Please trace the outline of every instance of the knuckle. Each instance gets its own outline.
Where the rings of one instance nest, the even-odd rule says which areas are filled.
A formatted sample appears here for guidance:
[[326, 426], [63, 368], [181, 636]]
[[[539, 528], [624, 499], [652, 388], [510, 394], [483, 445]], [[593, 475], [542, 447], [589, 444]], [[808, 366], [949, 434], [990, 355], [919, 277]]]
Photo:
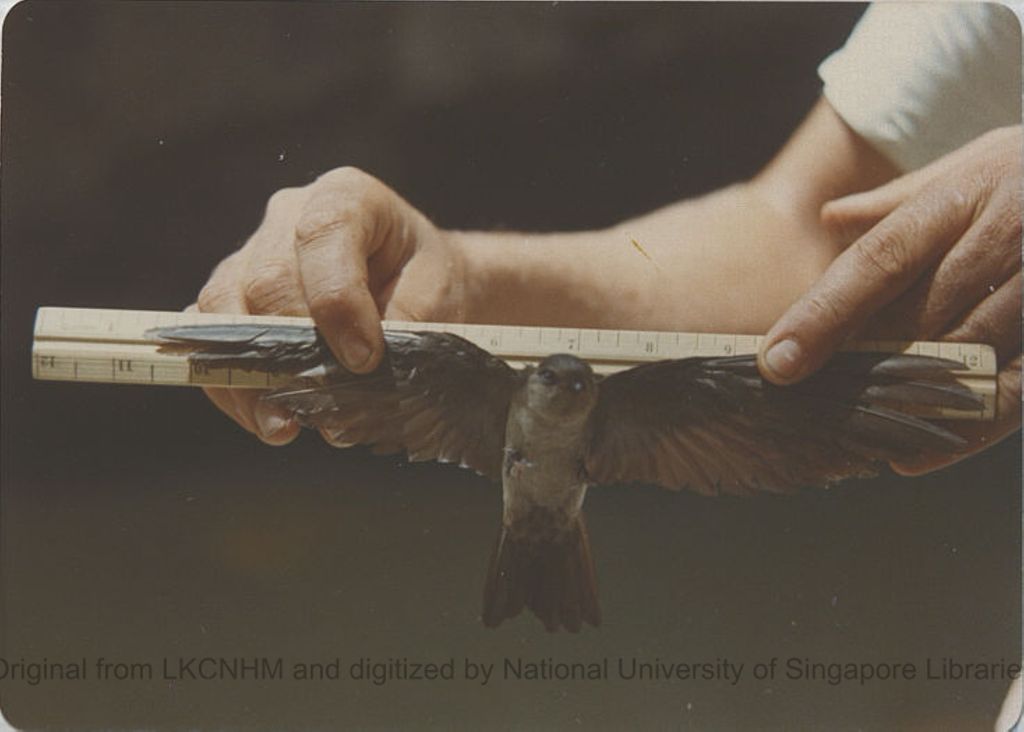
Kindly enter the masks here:
[[318, 322], [337, 319], [346, 319], [353, 315], [356, 309], [353, 299], [350, 295], [348, 288], [338, 287], [320, 289], [310, 294], [307, 303], [312, 318]]
[[244, 266], [246, 259], [245, 246], [226, 257], [216, 265], [208, 280], [197, 295], [196, 304], [200, 312], [215, 312], [227, 309], [233, 309], [231, 304], [237, 301], [239, 274]]
[[296, 249], [300, 251], [316, 247], [320, 239], [333, 232], [341, 230], [349, 230], [357, 237], [368, 237], [372, 235], [373, 228], [370, 211], [360, 200], [351, 198], [329, 200], [319, 197], [309, 202], [296, 224], [294, 241]]
[[315, 184], [335, 187], [356, 189], [372, 186], [378, 182], [373, 176], [354, 166], [343, 166], [329, 171], [318, 177]]
[[886, 234], [863, 238], [854, 244], [854, 253], [859, 264], [869, 272], [885, 281], [899, 281], [911, 274], [911, 259], [906, 237], [890, 232]]
[[244, 266], [249, 248], [249, 240], [242, 247], [234, 251], [223, 259], [215, 266], [210, 278], [211, 282], [219, 279], [224, 280], [230, 279], [234, 273], [238, 271]]
[[216, 294], [209, 284], [202, 287], [197, 296], [196, 301], [197, 308], [201, 312], [207, 312], [213, 309], [213, 304], [216, 299]]
[[352, 207], [318, 198], [311, 201], [304, 209], [295, 226], [295, 237], [296, 245], [300, 247], [330, 231], [351, 224], [358, 216], [358, 212]]
[[319, 239], [332, 232], [345, 229], [351, 230], [354, 237], [372, 238], [385, 220], [391, 216], [394, 197], [389, 188], [372, 176], [355, 167], [342, 167], [330, 171], [320, 176], [311, 187], [295, 226], [295, 245], [299, 250], [314, 245]]
[[985, 245], [1003, 247], [1019, 254], [1019, 245], [1022, 234], [1022, 218], [1021, 209], [1011, 201], [1009, 205], [1001, 206], [992, 216], [992, 221], [986, 225], [982, 233], [982, 239]]
[[854, 214], [847, 210], [839, 208], [826, 208], [821, 209], [820, 222], [826, 233], [832, 240], [846, 245], [856, 240], [858, 236], [875, 223], [875, 220], [866, 216]]
[[843, 308], [834, 295], [827, 293], [814, 293], [809, 296], [805, 302], [813, 320], [831, 326], [837, 325], [845, 321]]
[[244, 290], [244, 300], [252, 313], [271, 313], [284, 311], [293, 298], [296, 282], [291, 265], [286, 262], [273, 260], [260, 266], [254, 273]]
[[266, 215], [268, 218], [281, 213], [295, 206], [302, 197], [302, 189], [293, 187], [281, 189], [272, 194], [268, 200], [266, 211]]
[[212, 281], [203, 286], [197, 297], [197, 305], [200, 312], [216, 312], [221, 309], [222, 305], [229, 301], [232, 293], [230, 287], [220, 282]]
[[388, 188], [374, 177], [354, 167], [343, 167], [325, 173], [315, 182], [305, 201], [295, 225], [294, 243], [297, 250], [316, 249], [322, 238], [334, 232], [344, 231], [355, 241], [372, 241], [379, 230], [383, 231], [387, 228], [385, 223], [392, 215], [393, 196]]

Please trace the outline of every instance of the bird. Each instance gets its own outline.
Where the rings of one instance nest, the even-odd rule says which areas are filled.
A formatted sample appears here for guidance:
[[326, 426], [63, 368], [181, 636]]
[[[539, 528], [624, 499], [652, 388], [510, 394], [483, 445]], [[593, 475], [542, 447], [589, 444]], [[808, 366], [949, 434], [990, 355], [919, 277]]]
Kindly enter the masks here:
[[964, 364], [943, 357], [841, 350], [814, 375], [793, 386], [777, 386], [760, 378], [754, 355], [655, 360], [602, 377], [584, 360], [569, 354], [554, 354], [520, 369], [456, 334], [438, 331], [386, 330], [382, 363], [371, 374], [353, 374], [337, 361], [316, 327], [299, 325], [213, 324], [158, 327], [146, 332], [165, 351], [186, 352], [192, 369], [228, 367], [286, 377], [284, 384], [261, 397], [291, 414], [304, 426], [318, 429], [335, 445], [370, 445], [376, 453], [405, 453], [410, 461], [431, 460], [468, 467], [502, 486], [503, 511], [486, 575], [481, 619], [491, 629], [529, 609], [549, 631], [579, 632], [584, 625], [599, 626], [602, 620], [593, 556], [583, 512], [584, 497], [591, 486], [645, 484], [676, 490], [687, 489], [706, 496], [785, 494], [850, 478], [874, 476], [887, 461], [906, 460], [926, 452], [956, 452], [966, 447], [963, 439], [939, 425], [910, 413], [907, 405], [982, 410], [981, 399], [954, 378]]

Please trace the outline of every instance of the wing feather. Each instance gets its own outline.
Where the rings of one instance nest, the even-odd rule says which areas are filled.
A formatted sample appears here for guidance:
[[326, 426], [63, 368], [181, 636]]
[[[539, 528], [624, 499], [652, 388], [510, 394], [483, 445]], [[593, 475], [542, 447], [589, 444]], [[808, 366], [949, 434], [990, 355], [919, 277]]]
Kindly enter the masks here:
[[879, 462], [908, 458], [926, 451], [954, 451], [964, 446], [962, 439], [938, 425], [902, 411], [909, 404], [980, 410], [980, 398], [956, 381], [951, 372], [964, 368], [962, 363], [939, 358], [858, 352], [837, 354], [817, 375], [793, 387], [776, 387], [759, 378], [755, 357], [695, 358], [648, 364], [602, 379], [599, 399], [590, 420], [586, 468], [591, 480], [604, 483], [650, 483], [673, 489], [686, 488], [705, 495], [792, 492], [806, 485], [823, 485], [846, 477], [874, 475]]
[[296, 415], [302, 425], [319, 429], [339, 444], [368, 444], [388, 453], [404, 449], [412, 460], [438, 460], [457, 463], [499, 480], [508, 404], [521, 376], [504, 362], [466, 340], [448, 333], [393, 331], [385, 333], [386, 353], [380, 367], [370, 375], [357, 375], [347, 371], [334, 358], [315, 329], [301, 326], [237, 326], [185, 326], [153, 329], [147, 335], [164, 343], [166, 348], [188, 350], [190, 361], [200, 364], [232, 367], [295, 377], [295, 382], [265, 395], [265, 399]]

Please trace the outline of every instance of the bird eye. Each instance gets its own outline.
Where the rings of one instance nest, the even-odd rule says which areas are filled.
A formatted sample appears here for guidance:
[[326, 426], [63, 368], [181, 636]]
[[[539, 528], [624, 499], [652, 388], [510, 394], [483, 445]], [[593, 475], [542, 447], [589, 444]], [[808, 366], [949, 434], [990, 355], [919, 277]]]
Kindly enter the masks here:
[[557, 381], [557, 376], [551, 369], [545, 368], [538, 371], [538, 377], [545, 385], [554, 385]]

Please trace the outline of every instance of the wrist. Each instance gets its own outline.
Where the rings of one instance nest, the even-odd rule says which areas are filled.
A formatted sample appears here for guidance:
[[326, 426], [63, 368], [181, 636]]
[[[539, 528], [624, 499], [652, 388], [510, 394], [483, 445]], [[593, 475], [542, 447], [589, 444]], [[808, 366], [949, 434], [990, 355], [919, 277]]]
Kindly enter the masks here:
[[447, 230], [441, 233], [446, 240], [453, 262], [454, 278], [458, 280], [457, 291], [458, 302], [456, 307], [459, 321], [473, 323], [490, 322], [484, 316], [490, 308], [498, 276], [495, 263], [480, 240], [491, 235], [482, 232]]
[[447, 231], [447, 235], [460, 270], [462, 315], [466, 322], [486, 323], [531, 324], [535, 322], [536, 310], [542, 309], [549, 294], [549, 276], [544, 275], [544, 263], [529, 256], [529, 235], [503, 232]]
[[644, 273], [635, 260], [643, 259], [641, 254], [631, 250], [627, 239], [611, 235], [610, 231], [543, 234], [468, 232], [458, 231], [446, 232], [457, 255], [463, 263], [465, 318], [470, 322], [528, 325], [557, 325], [573, 327], [625, 327], [624, 322], [637, 323], [644, 319], [637, 314], [643, 309]]

